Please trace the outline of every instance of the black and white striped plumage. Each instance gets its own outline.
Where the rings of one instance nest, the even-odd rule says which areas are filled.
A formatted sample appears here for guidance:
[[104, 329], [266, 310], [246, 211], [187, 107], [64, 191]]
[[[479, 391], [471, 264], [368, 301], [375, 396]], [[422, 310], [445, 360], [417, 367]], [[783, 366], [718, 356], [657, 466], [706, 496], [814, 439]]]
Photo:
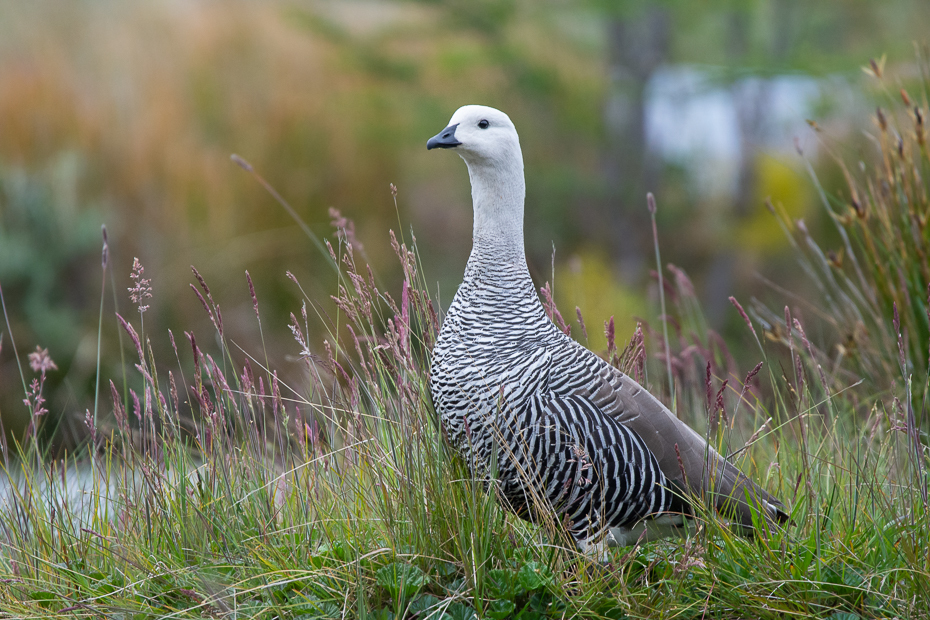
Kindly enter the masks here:
[[[586, 541], [607, 527], [619, 527], [637, 522], [645, 517], [669, 510], [674, 498], [654, 457], [638, 435], [602, 414], [600, 410], [584, 396], [536, 395], [530, 398], [518, 429], [504, 431], [503, 441], [508, 448], [499, 458], [499, 476], [501, 493], [513, 511], [526, 518], [538, 517], [534, 512], [541, 506], [550, 506], [566, 518], [564, 522], [576, 540]], [[531, 497], [533, 489], [543, 497]]]
[[552, 508], [582, 547], [602, 539], [608, 527], [622, 533], [644, 518], [686, 509], [681, 499], [685, 490], [713, 495], [718, 508], [736, 516], [743, 525], [752, 526], [751, 502], [770, 520], [784, 519], [780, 503], [747, 479], [638, 384], [562, 333], [546, 316], [528, 272], [523, 245], [523, 204], [525, 193], [522, 155], [517, 134], [507, 115], [484, 106], [465, 106], [457, 111], [446, 129], [428, 142], [428, 148], [454, 148], [467, 163], [472, 186], [475, 219], [472, 250], [463, 281], [447, 313], [433, 353], [430, 384], [433, 400], [449, 439], [478, 476], [496, 476], [503, 498], [518, 515], [534, 519], [539, 508]]

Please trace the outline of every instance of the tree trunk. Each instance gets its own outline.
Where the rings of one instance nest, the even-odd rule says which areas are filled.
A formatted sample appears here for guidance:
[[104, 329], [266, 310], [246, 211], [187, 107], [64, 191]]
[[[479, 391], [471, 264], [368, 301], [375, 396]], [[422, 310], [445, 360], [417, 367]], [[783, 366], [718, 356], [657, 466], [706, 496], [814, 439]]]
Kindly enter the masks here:
[[608, 23], [609, 55], [608, 59], [609, 87], [604, 112], [607, 139], [603, 171], [607, 193], [594, 222], [594, 233], [604, 239], [620, 269], [622, 276], [629, 281], [641, 276], [649, 246], [645, 241], [650, 238], [645, 196], [647, 191], [655, 188], [659, 170], [645, 147], [645, 89], [653, 71], [666, 60], [669, 40], [669, 16], [664, 8], [651, 4], [634, 15], [615, 16]]

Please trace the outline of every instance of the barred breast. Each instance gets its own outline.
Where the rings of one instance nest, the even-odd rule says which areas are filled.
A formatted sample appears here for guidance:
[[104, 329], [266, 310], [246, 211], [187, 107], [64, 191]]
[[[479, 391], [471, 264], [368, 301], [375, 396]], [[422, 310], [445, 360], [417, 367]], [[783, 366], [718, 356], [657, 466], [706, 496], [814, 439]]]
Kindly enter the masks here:
[[506, 506], [522, 517], [537, 521], [541, 509], [554, 510], [580, 544], [602, 537], [607, 528], [620, 528], [669, 510], [675, 498], [669, 483], [645, 442], [634, 432], [606, 414], [583, 393], [593, 393], [601, 360], [569, 339], [550, 322], [540, 303], [521, 256], [494, 263], [472, 254], [464, 280], [448, 312], [434, 350], [430, 386], [433, 399], [449, 439], [477, 476], [496, 480]]

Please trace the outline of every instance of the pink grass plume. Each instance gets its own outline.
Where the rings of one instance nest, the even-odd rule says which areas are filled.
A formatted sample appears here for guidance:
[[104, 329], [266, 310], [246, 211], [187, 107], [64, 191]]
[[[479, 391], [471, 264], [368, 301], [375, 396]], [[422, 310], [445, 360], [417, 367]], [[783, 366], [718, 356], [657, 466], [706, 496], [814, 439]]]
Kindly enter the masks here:
[[138, 258], [134, 256], [133, 263], [133, 267], [130, 276], [134, 282], [134, 286], [128, 288], [131, 300], [137, 307], [140, 315], [149, 309], [149, 305], [145, 304], [145, 300], [152, 297], [151, 280], [144, 278], [144, 268]]

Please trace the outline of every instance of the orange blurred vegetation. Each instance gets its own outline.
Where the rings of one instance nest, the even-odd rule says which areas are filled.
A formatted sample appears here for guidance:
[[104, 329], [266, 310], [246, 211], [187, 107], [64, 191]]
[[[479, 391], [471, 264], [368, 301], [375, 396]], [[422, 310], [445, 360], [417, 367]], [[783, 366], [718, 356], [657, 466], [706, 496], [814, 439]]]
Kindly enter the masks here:
[[[449, 277], [460, 269], [470, 247], [467, 178], [455, 158], [426, 158], [423, 144], [462, 102], [486, 102], [533, 119], [551, 119], [553, 106], [576, 111], [559, 113], [560, 123], [524, 123], [523, 135], [539, 137], [538, 162], [575, 155], [579, 170], [596, 158], [588, 139], [597, 120], [600, 71], [590, 52], [555, 52], [544, 21], [513, 24], [505, 38], [465, 27], [447, 28], [441, 8], [408, 3], [309, 3], [283, 2], [147, 3], [143, 2], [7, 3], [0, 10], [0, 171], [20, 171], [48, 184], [63, 155], [75, 162], [69, 187], [71, 207], [53, 199], [42, 216], [68, 223], [61, 209], [76, 209], [88, 226], [108, 225], [119, 312], [132, 315], [125, 292], [133, 256], [139, 256], [155, 289], [146, 325], [203, 333], [209, 323], [189, 289], [191, 263], [201, 271], [223, 307], [226, 322], [246, 350], [259, 344], [244, 274], [247, 268], [255, 281], [265, 320], [282, 328], [265, 331], [267, 350], [280, 361], [288, 351], [287, 314], [299, 308], [299, 293], [284, 275], [293, 272], [326, 310], [336, 280], [316, 251], [286, 214], [249, 175], [230, 163], [230, 154], [239, 153], [283, 195], [320, 236], [331, 235], [329, 205], [356, 220], [369, 259], [384, 276], [397, 273], [386, 230], [400, 226], [388, 183], [398, 185], [401, 222], [424, 238], [446, 304], [455, 288]], [[70, 285], [83, 293], [69, 305], [79, 332], [59, 343], [37, 316], [23, 312], [22, 299], [36, 274], [20, 273], [3, 281], [19, 342], [48, 346], [71, 384], [68, 409], [80, 406], [95, 371], [99, 244], [86, 241], [62, 260], [71, 266]], [[104, 364], [117, 373], [116, 328], [105, 330]], [[3, 356], [0, 380], [11, 386], [19, 382], [12, 360]], [[152, 339], [156, 348], [169, 346], [160, 335]], [[105, 317], [113, 317], [109, 293]]]

